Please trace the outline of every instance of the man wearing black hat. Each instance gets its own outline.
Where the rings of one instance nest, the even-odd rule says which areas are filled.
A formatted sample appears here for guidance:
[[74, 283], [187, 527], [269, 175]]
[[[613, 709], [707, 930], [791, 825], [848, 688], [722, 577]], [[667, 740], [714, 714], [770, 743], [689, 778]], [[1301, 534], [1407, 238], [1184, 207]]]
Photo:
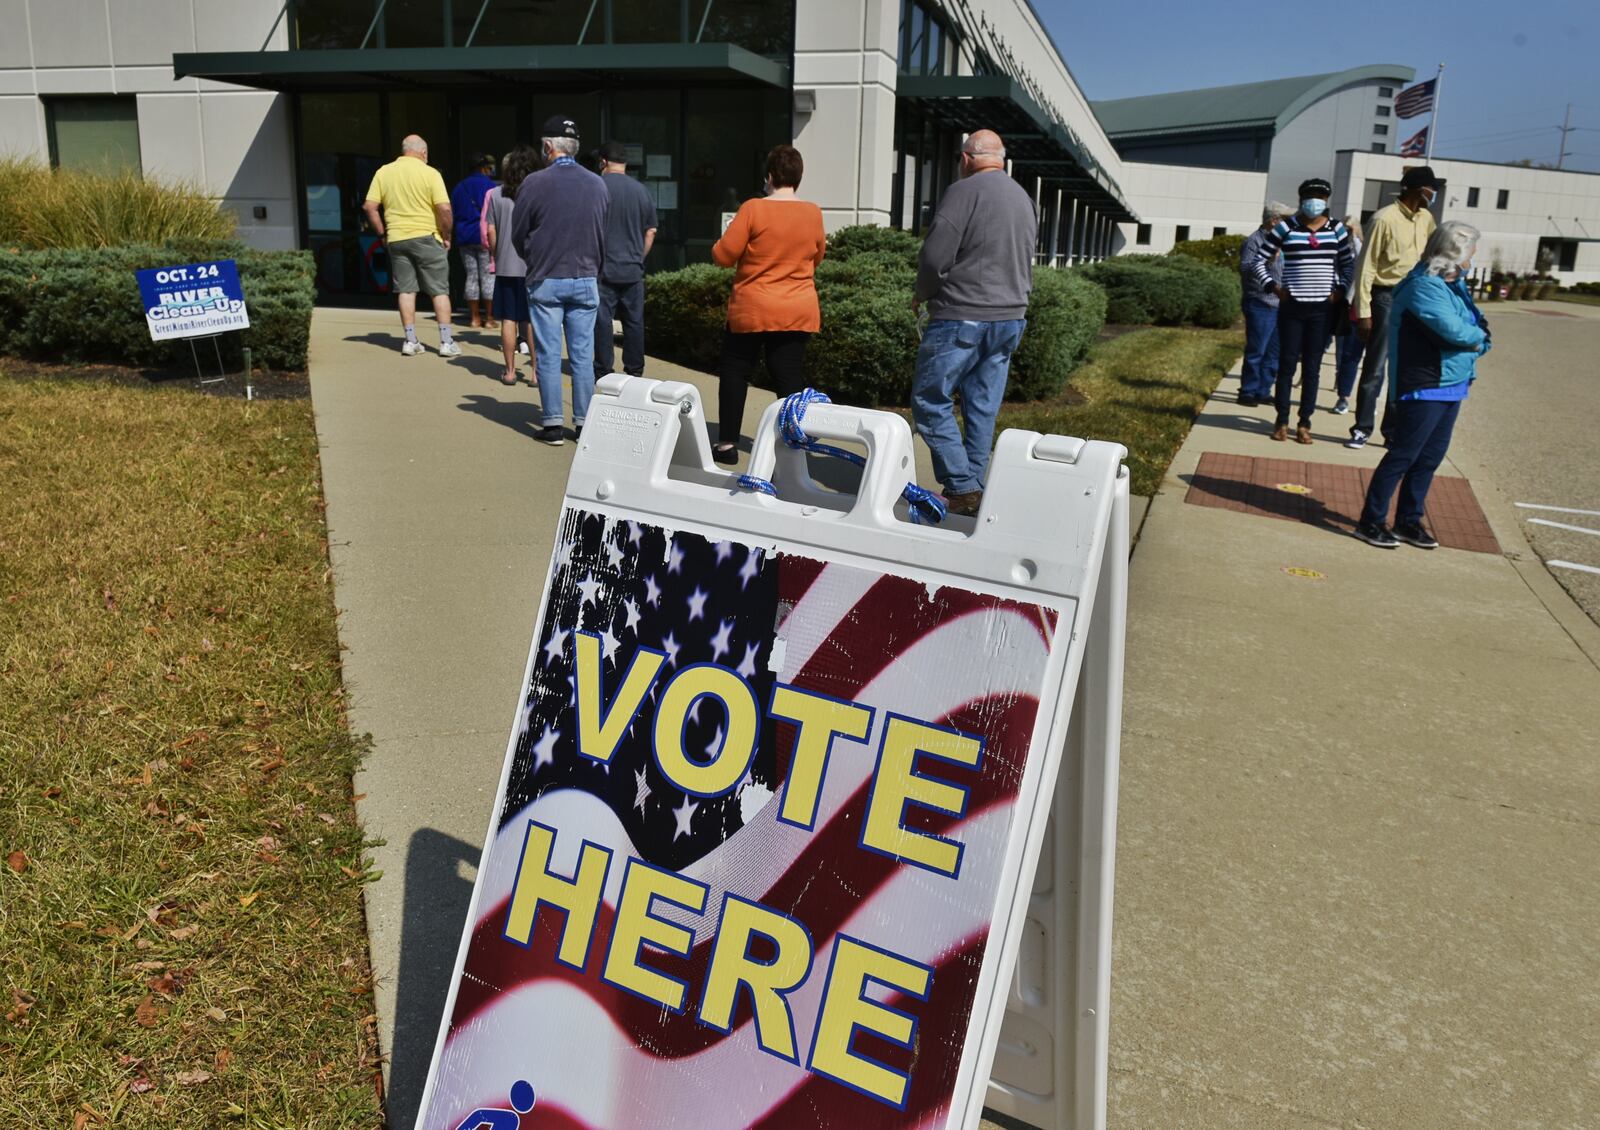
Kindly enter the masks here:
[[547, 167], [527, 177], [517, 191], [510, 234], [525, 263], [530, 316], [534, 327], [536, 373], [541, 397], [542, 427], [537, 438], [553, 446], [564, 442], [561, 367], [563, 333], [571, 367], [574, 428], [580, 435], [594, 386], [593, 352], [609, 198], [601, 179], [578, 163], [579, 142], [576, 122], [558, 114], [545, 122], [540, 138]]
[[[1357, 396], [1356, 417], [1346, 446], [1355, 450], [1365, 446], [1374, 431], [1378, 398], [1383, 394], [1389, 347], [1387, 324], [1393, 290], [1415, 266], [1437, 225], [1429, 210], [1440, 183], [1429, 166], [1407, 168], [1402, 176], [1401, 192], [1397, 201], [1377, 211], [1372, 217], [1356, 279], [1353, 308], [1358, 333], [1367, 344]], [[1386, 442], [1391, 434], [1390, 412], [1385, 408], [1382, 431]]]
[[623, 334], [622, 371], [632, 375], [642, 375], [644, 362], [644, 262], [652, 247], [658, 226], [656, 205], [642, 184], [626, 174], [627, 149], [622, 143], [613, 139], [600, 148], [602, 180], [610, 200], [607, 216], [604, 263], [600, 282], [593, 369], [597, 378], [613, 371], [615, 350], [612, 324], [614, 315], [621, 322]]
[[[1310, 421], [1315, 410], [1322, 357], [1331, 335], [1335, 314], [1354, 274], [1354, 254], [1348, 229], [1326, 214], [1332, 186], [1322, 178], [1310, 178], [1299, 186], [1299, 211], [1274, 226], [1256, 248], [1251, 270], [1260, 292], [1274, 291], [1279, 297], [1279, 364], [1275, 389], [1276, 417], [1272, 440], [1287, 441], [1294, 375], [1298, 364], [1301, 371], [1301, 392], [1295, 441], [1306, 445], [1313, 442]], [[1273, 255], [1282, 252], [1282, 284], [1275, 282], [1270, 269]]]

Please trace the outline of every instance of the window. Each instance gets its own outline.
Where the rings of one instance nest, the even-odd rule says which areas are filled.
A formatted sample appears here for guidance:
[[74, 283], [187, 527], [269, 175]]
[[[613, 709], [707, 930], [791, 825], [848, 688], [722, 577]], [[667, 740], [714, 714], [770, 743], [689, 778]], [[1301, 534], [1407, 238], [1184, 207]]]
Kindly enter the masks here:
[[1219, 238], [1227, 235], [1227, 229], [1223, 226], [1213, 227], [1213, 238]]
[[1138, 224], [1136, 230], [1136, 244], [1141, 245], [1149, 245], [1151, 241], [1151, 225], [1147, 224]]
[[1387, 153], [1387, 148], [1386, 143], [1378, 142], [1371, 143], [1371, 151], [1375, 153]]
[[927, 0], [903, 0], [901, 10], [899, 69], [900, 73], [935, 75], [949, 73], [952, 67], [955, 44], [948, 29]]
[[1374, 132], [1375, 136], [1387, 136], [1389, 132], [1389, 126], [1382, 124], [1374, 125]]
[[1392, 112], [1389, 106], [1379, 105], [1376, 110], [1377, 117], [1385, 118], [1390, 117]]
[[1479, 206], [1479, 187], [1468, 187], [1466, 206], [1470, 208], [1475, 208]]
[[1392, 98], [1394, 93], [1394, 88], [1390, 86], [1380, 86], [1378, 89], [1378, 96], [1381, 98]]
[[1175, 229], [1175, 241], [1180, 242], [1189, 240], [1190, 236], [1190, 225], [1177, 225]]
[[1496, 208], [1499, 210], [1506, 210], [1509, 205], [1509, 190], [1505, 189], [1498, 190]]
[[51, 166], [72, 169], [91, 169], [105, 172], [142, 171], [136, 102], [133, 96], [118, 97], [67, 97], [46, 99], [46, 110], [49, 153]]

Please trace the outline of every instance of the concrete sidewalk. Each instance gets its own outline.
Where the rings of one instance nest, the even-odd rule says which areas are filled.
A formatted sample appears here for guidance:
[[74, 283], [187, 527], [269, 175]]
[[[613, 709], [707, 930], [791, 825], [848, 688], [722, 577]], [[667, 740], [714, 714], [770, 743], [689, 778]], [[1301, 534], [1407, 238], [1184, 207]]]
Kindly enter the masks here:
[[[1113, 979], [1111, 1124], [1120, 1127], [1588, 1127], [1600, 1124], [1600, 906], [1591, 886], [1600, 869], [1600, 676], [1596, 630], [1544, 573], [1488, 482], [1474, 484], [1507, 557], [1457, 551], [1380, 550], [1310, 526], [1185, 504], [1186, 480], [1206, 450], [1371, 466], [1384, 452], [1341, 447], [1350, 418], [1318, 413], [1314, 446], [1270, 442], [1270, 410], [1239, 409], [1232, 378], [1210, 402], [1156, 497], [1132, 564]], [[1471, 450], [1459, 443], [1443, 473], [1477, 473]], [[1285, 572], [1293, 566], [1324, 574], [1319, 581]]]

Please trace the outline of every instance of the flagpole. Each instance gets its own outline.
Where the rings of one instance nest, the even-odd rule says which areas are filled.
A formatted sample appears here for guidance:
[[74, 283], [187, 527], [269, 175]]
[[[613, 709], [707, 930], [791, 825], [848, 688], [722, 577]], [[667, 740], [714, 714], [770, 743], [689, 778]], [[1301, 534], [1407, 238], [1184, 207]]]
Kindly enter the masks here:
[[1426, 136], [1426, 142], [1425, 163], [1431, 164], [1433, 147], [1437, 132], [1437, 123], [1442, 86], [1442, 73], [1445, 65], [1441, 62], [1438, 66], [1433, 93], [1433, 103], [1432, 114]]

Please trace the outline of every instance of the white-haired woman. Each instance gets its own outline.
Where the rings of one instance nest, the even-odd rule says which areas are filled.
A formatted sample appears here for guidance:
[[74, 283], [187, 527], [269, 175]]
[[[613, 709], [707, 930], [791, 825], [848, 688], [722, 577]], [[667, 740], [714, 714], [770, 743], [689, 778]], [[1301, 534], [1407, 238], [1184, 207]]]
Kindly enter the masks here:
[[[1488, 324], [1473, 302], [1464, 280], [1481, 233], [1475, 227], [1456, 221], [1446, 221], [1430, 237], [1421, 260], [1395, 289], [1388, 325], [1391, 373], [1389, 393], [1397, 424], [1384, 457], [1373, 475], [1355, 536], [1371, 545], [1393, 549], [1402, 541], [1427, 550], [1439, 545], [1422, 524], [1426, 496], [1435, 471], [1444, 459], [1458, 413], [1475, 377], [1475, 360], [1490, 347]], [[1397, 485], [1400, 495], [1393, 531], [1384, 523]]]

